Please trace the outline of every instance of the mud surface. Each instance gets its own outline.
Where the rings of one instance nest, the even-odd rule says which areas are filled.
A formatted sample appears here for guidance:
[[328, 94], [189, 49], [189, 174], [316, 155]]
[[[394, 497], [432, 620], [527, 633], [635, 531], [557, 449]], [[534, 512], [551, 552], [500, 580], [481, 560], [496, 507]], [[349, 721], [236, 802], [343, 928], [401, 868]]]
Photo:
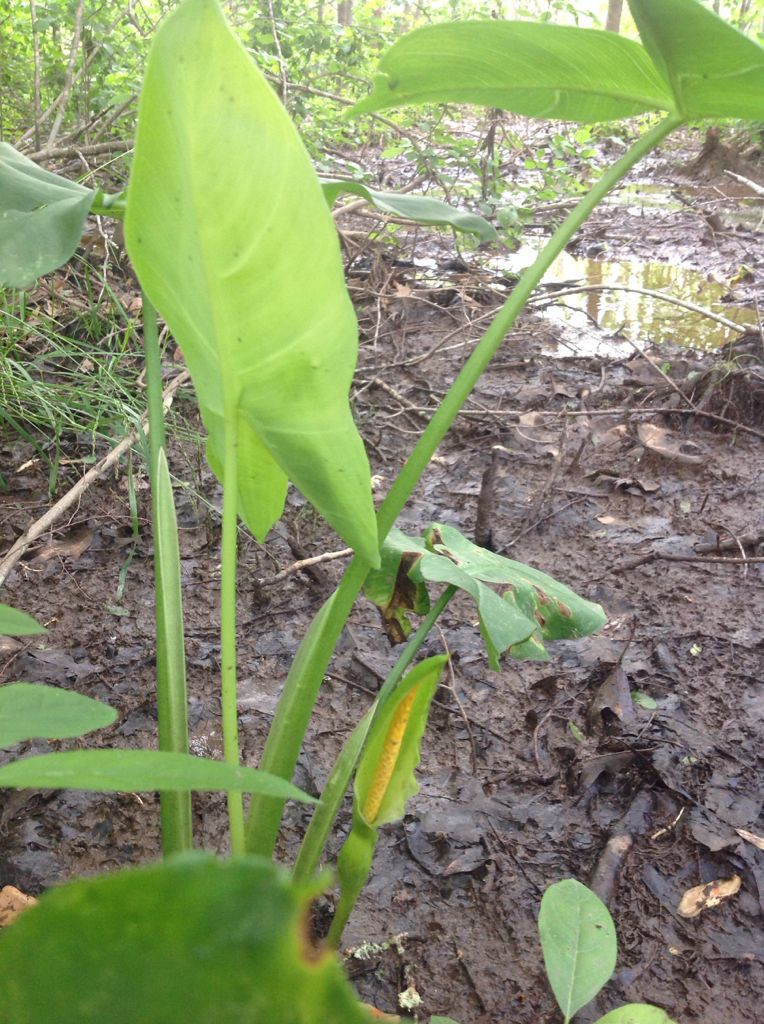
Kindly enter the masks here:
[[[363, 997], [389, 1013], [398, 1009], [398, 994], [413, 987], [421, 998], [420, 1019], [442, 1012], [465, 1024], [552, 1022], [560, 1018], [545, 982], [535, 928], [539, 901], [545, 886], [568, 875], [597, 887], [616, 918], [620, 949], [617, 973], [599, 1000], [576, 1019], [590, 1021], [622, 1001], [652, 1001], [680, 1022], [752, 1024], [764, 1002], [761, 744], [764, 721], [764, 475], [762, 468], [764, 363], [761, 338], [729, 330], [719, 342], [739, 344], [721, 353], [676, 346], [640, 322], [640, 306], [628, 305], [621, 324], [589, 313], [586, 342], [576, 346], [576, 329], [534, 309], [517, 324], [433, 461], [398, 525], [414, 534], [433, 521], [451, 524], [501, 552], [551, 573], [606, 608], [610, 622], [596, 637], [556, 644], [549, 663], [506, 663], [500, 672], [489, 671], [469, 603], [453, 601], [426, 650], [452, 652], [453, 675], [439, 693], [424, 746], [419, 790], [402, 824], [383, 830], [371, 880], [344, 935], [350, 973]], [[13, 571], [3, 596], [49, 626], [46, 640], [2, 641], [2, 678], [55, 683], [106, 701], [120, 711], [118, 725], [79, 742], [21, 744], [11, 755], [82, 745], [154, 746], [151, 550], [145, 478], [135, 469], [142, 530], [134, 541], [124, 469], [83, 496], [80, 505]], [[352, 252], [348, 276], [363, 331], [354, 402], [381, 498], [506, 288], [508, 270], [482, 254], [455, 264], [449, 240], [425, 237], [426, 267], [412, 266], [413, 250]], [[761, 224], [724, 222], [724, 213], [746, 207], [718, 174], [710, 183], [681, 177], [675, 153], [640, 173], [662, 197], [681, 187], [688, 202], [643, 202], [637, 189], [599, 211], [575, 245], [574, 258], [677, 266], [719, 286], [712, 300], [748, 310], [741, 323], [754, 323], [764, 280]], [[240, 581], [240, 723], [245, 763], [256, 764], [290, 660], [310, 618], [340, 576], [342, 559], [271, 582], [294, 559], [341, 547], [294, 492], [287, 515], [263, 548], [242, 534]], [[158, 807], [155, 797], [23, 791], [0, 795], [0, 879], [33, 894], [75, 876], [147, 861], [159, 854]], [[173, 472], [194, 486], [177, 490], [186, 603], [191, 727], [195, 752], [220, 755], [217, 621], [220, 493], [197, 448], [174, 444]], [[363, 713], [395, 658], [370, 604], [359, 601], [326, 681], [295, 781], [317, 793], [349, 729]], [[0, 540], [5, 549], [47, 505], [47, 475], [17, 438], [4, 438], [1, 464], [12, 491], [2, 497]], [[677, 915], [680, 898], [690, 887], [737, 875], [741, 892], [690, 920]], [[203, 794], [195, 799], [196, 840], [211, 849], [226, 849], [223, 799]], [[288, 861], [304, 829], [307, 811], [291, 807], [282, 833], [280, 855]], [[61, 490], [78, 479], [80, 467], [62, 468]], [[119, 574], [132, 554], [122, 593]]]

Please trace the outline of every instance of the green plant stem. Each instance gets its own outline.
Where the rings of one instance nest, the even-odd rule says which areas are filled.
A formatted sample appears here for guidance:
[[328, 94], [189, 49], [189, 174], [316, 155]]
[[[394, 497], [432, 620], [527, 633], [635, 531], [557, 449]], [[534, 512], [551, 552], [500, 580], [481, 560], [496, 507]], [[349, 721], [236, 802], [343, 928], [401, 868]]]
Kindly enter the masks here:
[[435, 623], [457, 590], [455, 586], [449, 584], [409, 640], [384, 682], [372, 706], [347, 739], [323, 789], [302, 843], [293, 870], [294, 881], [307, 882], [312, 878], [356, 766], [361, 755], [366, 737], [377, 716], [425, 641]]
[[[187, 701], [182, 613], [180, 602], [179, 565], [168, 573], [161, 570], [167, 552], [163, 549], [165, 532], [161, 527], [159, 461], [165, 446], [165, 426], [162, 394], [161, 363], [156, 313], [146, 294], [142, 292], [143, 328], [149, 427], [149, 471], [151, 487], [155, 590], [156, 676], [159, 748], [165, 752], [188, 753]], [[160, 792], [160, 811], [163, 853], [165, 857], [192, 849], [192, 813], [190, 792]], [[168, 615], [165, 605], [170, 593], [176, 598], [175, 615]]]
[[157, 314], [147, 295], [142, 291], [143, 330], [149, 429], [149, 446], [152, 471], [160, 450], [165, 447], [166, 439], [162, 391], [161, 368], [161, 357], [158, 338]]
[[[568, 215], [530, 267], [526, 270], [465, 364], [423, 433], [381, 506], [377, 516], [379, 538], [382, 543], [414, 489], [423, 471], [530, 296], [546, 272], [596, 207], [639, 160], [654, 148], [683, 121], [678, 115], [669, 115], [637, 140], [633, 145], [599, 180]], [[351, 561], [335, 593], [314, 619], [298, 651], [286, 681], [259, 767], [287, 779], [291, 779], [324, 674], [348, 615], [363, 585], [369, 568], [356, 555]], [[247, 828], [247, 850], [271, 856], [274, 848], [284, 802], [260, 797], [253, 798]]]
[[[236, 638], [237, 547], [238, 531], [238, 493], [237, 410], [230, 413], [227, 408], [225, 419], [224, 497], [223, 502], [221, 572], [221, 693], [224, 758], [228, 764], [239, 765], [238, 718], [237, 707]], [[244, 853], [244, 822], [242, 794], [236, 790], [227, 794], [231, 849], [234, 856]]]

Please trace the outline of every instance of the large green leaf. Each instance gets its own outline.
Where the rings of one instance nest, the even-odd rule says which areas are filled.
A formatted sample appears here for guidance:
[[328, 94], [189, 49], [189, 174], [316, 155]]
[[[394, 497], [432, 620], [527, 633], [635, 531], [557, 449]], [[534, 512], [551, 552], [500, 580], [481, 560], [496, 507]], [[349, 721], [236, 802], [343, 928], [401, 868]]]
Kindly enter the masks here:
[[315, 802], [312, 798], [285, 780], [259, 770], [186, 754], [161, 751], [99, 749], [61, 752], [19, 759], [0, 768], [0, 787], [27, 788], [67, 788], [98, 791], [133, 792], [182, 790], [256, 792], [279, 798]]
[[329, 936], [330, 945], [338, 943], [347, 920], [368, 877], [372, 862], [380, 826], [400, 819], [404, 813], [406, 801], [419, 790], [414, 772], [419, 762], [421, 741], [427, 722], [430, 708], [447, 656], [437, 656], [425, 660], [410, 671], [374, 719], [370, 727], [354, 784], [353, 819], [352, 828], [338, 856], [337, 871], [340, 887], [340, 896]]
[[59, 739], [79, 736], [92, 730], [109, 726], [116, 720], [117, 714], [113, 708], [78, 693], [40, 684], [22, 683], [11, 683], [0, 688], [0, 748], [7, 747], [24, 740], [35, 738], [50, 738]]
[[96, 192], [43, 169], [5, 143], [0, 143], [0, 286], [25, 287], [33, 283], [36, 278], [57, 268], [70, 258], [79, 244], [85, 219], [90, 211]]
[[315, 887], [295, 886], [278, 867], [258, 857], [220, 862], [198, 854], [182, 856], [162, 866], [130, 870], [67, 885], [49, 892], [0, 937], [0, 1016], [4, 1024], [182, 1024], [368, 1024], [371, 1015], [359, 1005], [334, 956], [311, 948], [305, 934], [310, 899], [316, 895]]
[[328, 204], [332, 205], [340, 194], [349, 193], [359, 196], [383, 212], [403, 217], [421, 224], [452, 227], [456, 230], [477, 235], [481, 242], [490, 242], [498, 237], [496, 230], [481, 216], [456, 209], [441, 201], [432, 197], [399, 193], [380, 192], [369, 188], [361, 182], [344, 180], [327, 180], [321, 182]]
[[728, 117], [761, 121], [764, 117], [764, 48], [728, 24], [697, 0], [628, 0], [645, 48], [672, 89], [678, 110], [688, 119]]
[[[424, 543], [393, 528], [383, 546], [381, 567], [368, 575], [365, 586], [366, 595], [379, 606], [391, 637], [395, 640], [395, 628], [403, 635], [409, 629], [407, 617], [410, 610], [420, 615], [427, 611], [429, 603], [424, 581], [450, 583], [469, 593], [477, 605], [481, 632], [485, 641], [490, 667], [498, 669], [500, 655], [506, 651], [516, 659], [548, 660], [544, 641], [580, 637], [597, 631], [607, 620], [600, 606], [578, 596], [575, 592], [541, 571], [491, 552], [470, 542], [453, 527], [435, 524], [426, 531]], [[501, 597], [488, 583], [506, 587]]]
[[614, 33], [550, 24], [486, 20], [426, 26], [401, 37], [382, 57], [372, 94], [351, 109], [354, 114], [407, 104], [451, 102], [476, 104], [505, 109], [521, 115], [550, 119], [594, 122], [632, 116], [645, 111], [674, 108], [671, 96], [641, 45]]
[[613, 1010], [597, 1020], [595, 1024], [675, 1024], [663, 1009], [646, 1004], [629, 1004]]
[[45, 628], [29, 615], [13, 607], [0, 603], [0, 636], [22, 636], [43, 634], [46, 632]]
[[617, 942], [614, 924], [607, 908], [597, 895], [574, 879], [566, 879], [549, 887], [542, 898], [538, 923], [540, 938], [548, 980], [567, 1023], [575, 1013], [595, 996], [612, 975], [616, 964]]
[[[345, 286], [338, 240], [322, 190], [299, 136], [270, 86], [227, 26], [215, 0], [185, 0], [161, 25], [152, 45], [140, 105], [136, 149], [128, 195], [126, 238], [129, 254], [144, 287], [183, 349], [214, 450], [213, 465], [223, 465], [227, 433], [241, 416], [261, 446], [249, 435], [239, 457], [239, 475], [248, 477], [239, 494], [243, 516], [260, 538], [276, 518], [273, 485], [287, 475], [349, 544], [369, 563], [378, 564], [377, 540], [367, 459], [350, 411], [348, 393], [357, 355], [357, 325]], [[258, 463], [259, 480], [247, 464], [249, 457]]]

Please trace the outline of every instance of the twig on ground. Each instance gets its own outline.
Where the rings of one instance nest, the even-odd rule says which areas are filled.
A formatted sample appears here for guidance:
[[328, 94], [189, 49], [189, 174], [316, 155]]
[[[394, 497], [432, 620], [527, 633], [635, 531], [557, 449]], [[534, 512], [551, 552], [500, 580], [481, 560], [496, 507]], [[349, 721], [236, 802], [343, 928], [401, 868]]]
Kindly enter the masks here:
[[726, 168], [723, 173], [738, 182], [744, 184], [758, 195], [764, 196], [764, 187], [748, 178], [734, 172]]
[[91, 156], [114, 152], [122, 152], [130, 150], [133, 146], [133, 140], [115, 140], [108, 141], [81, 146], [69, 146], [49, 150], [45, 149], [29, 154], [29, 158], [37, 162], [46, 161], [52, 159], [59, 159], [79, 157], [86, 155]]
[[747, 566], [751, 564], [759, 564], [764, 563], [764, 556], [755, 556], [743, 558], [737, 557], [685, 555], [674, 555], [658, 552], [650, 552], [636, 558], [614, 564], [609, 571], [618, 571], [632, 569], [656, 560], [661, 560], [677, 562], [740, 565]]
[[750, 325], [741, 325], [734, 321], [694, 303], [676, 297], [658, 290], [624, 285], [583, 285], [576, 287], [553, 292], [550, 294], [540, 294], [532, 296], [527, 305], [534, 306], [541, 304], [553, 304], [560, 298], [581, 293], [597, 291], [622, 291], [645, 295], [677, 306], [712, 320], [740, 334], [745, 334], [751, 329]]
[[[18, 538], [0, 562], [0, 587], [4, 584], [9, 574], [30, 546], [50, 528], [71, 507], [78, 502], [87, 489], [110, 469], [135, 443], [142, 434], [148, 434], [147, 413], [141, 418], [141, 427], [132, 431], [106, 456], [97, 463], [68, 491]], [[191, 378], [188, 371], [183, 371], [170, 382], [164, 392], [163, 399], [165, 410], [169, 408], [178, 389]]]
[[346, 548], [341, 550], [324, 553], [320, 555], [304, 558], [296, 561], [271, 577], [257, 580], [257, 586], [263, 588], [272, 587], [292, 574], [318, 564], [329, 561], [351, 556], [353, 552], [353, 548]]

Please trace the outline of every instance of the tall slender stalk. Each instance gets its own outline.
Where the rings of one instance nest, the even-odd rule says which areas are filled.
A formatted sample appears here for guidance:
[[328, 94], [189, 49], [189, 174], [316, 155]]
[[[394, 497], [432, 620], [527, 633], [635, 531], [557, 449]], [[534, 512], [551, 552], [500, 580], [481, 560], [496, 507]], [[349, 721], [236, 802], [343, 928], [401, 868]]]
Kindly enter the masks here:
[[[379, 539], [383, 541], [415, 487], [423, 471], [530, 296], [552, 264], [595, 208], [639, 160], [653, 149], [682, 122], [682, 118], [673, 114], [665, 118], [646, 133], [606, 172], [563, 221], [531, 266], [524, 273], [465, 364], [424, 431], [380, 508], [377, 516]], [[259, 767], [291, 780], [324, 673], [339, 636], [369, 569], [356, 555], [350, 563], [336, 592], [321, 609], [301, 644], [286, 681]], [[253, 796], [247, 827], [247, 845], [249, 850], [272, 856], [284, 801]]]
[[[221, 629], [221, 688], [224, 759], [230, 764], [238, 765], [240, 760], [238, 736], [237, 695], [236, 602], [237, 582], [238, 496], [238, 459], [237, 455], [238, 419], [237, 411], [226, 409], [225, 428], [224, 492], [222, 526], [221, 584]], [[233, 856], [244, 853], [244, 818], [241, 792], [232, 791], [227, 794], [231, 849]]]
[[[143, 292], [143, 327], [149, 426], [149, 467], [151, 486], [155, 587], [156, 675], [159, 745], [161, 750], [179, 753], [188, 753], [187, 701], [182, 603], [177, 533], [171, 487], [164, 453], [165, 431], [161, 373], [161, 359], [158, 338], [156, 311]], [[167, 856], [192, 849], [191, 793], [163, 791], [160, 796], [163, 854]]]

